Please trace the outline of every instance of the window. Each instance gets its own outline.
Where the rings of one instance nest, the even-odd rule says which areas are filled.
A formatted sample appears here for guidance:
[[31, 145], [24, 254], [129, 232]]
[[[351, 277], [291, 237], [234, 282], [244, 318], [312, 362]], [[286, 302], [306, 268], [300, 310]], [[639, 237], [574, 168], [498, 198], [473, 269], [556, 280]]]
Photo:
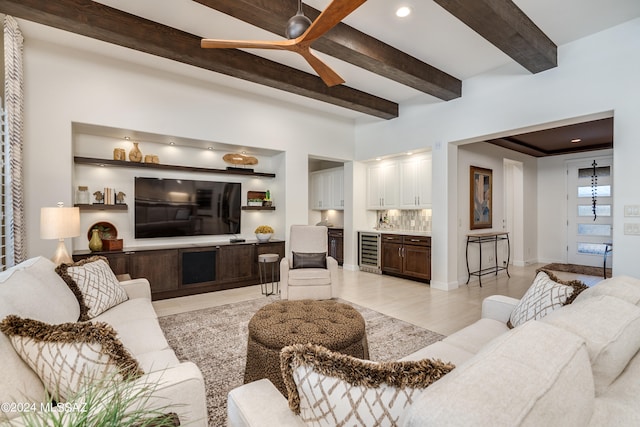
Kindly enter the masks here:
[[611, 226], [608, 224], [578, 224], [578, 235], [603, 236], [611, 236]]
[[[598, 185], [596, 188], [596, 195], [599, 197], [611, 197], [611, 185]], [[578, 186], [578, 197], [580, 198], [587, 197], [592, 198], [592, 186]]]
[[[599, 217], [611, 217], [611, 204], [606, 204], [600, 205], [599, 203], [596, 207], [596, 215]], [[578, 217], [594, 217], [593, 209], [593, 205], [578, 205]]]

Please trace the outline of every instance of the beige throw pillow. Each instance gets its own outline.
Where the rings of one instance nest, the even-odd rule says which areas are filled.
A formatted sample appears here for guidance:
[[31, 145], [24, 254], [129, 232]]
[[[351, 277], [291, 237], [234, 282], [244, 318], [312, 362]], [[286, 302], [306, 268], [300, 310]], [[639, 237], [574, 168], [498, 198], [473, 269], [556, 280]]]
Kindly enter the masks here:
[[110, 267], [105, 257], [95, 256], [80, 261], [73, 264], [62, 264], [56, 268], [56, 272], [60, 275], [77, 297], [80, 307], [80, 321], [85, 321], [95, 317], [112, 307], [123, 302], [128, 299], [126, 292], [117, 279]]
[[312, 344], [297, 344], [281, 349], [281, 366], [284, 380], [288, 393], [289, 405], [293, 412], [300, 415], [303, 421], [314, 426], [358, 425], [396, 425], [400, 416], [414, 400], [422, 390], [452, 370], [454, 365], [436, 360], [425, 359], [420, 361], [374, 362], [363, 360], [331, 351], [323, 347]]
[[39, 377], [54, 400], [62, 403], [68, 397], [75, 395], [90, 382], [123, 379], [134, 379], [143, 374], [137, 362], [118, 339], [112, 327], [105, 323], [82, 322], [53, 325], [30, 319], [24, 319], [14, 315], [9, 315], [0, 324], [0, 330], [8, 336], [15, 350]]
[[511, 314], [507, 325], [510, 329], [516, 327], [530, 320], [537, 320], [557, 309], [572, 302], [577, 297], [579, 293], [588, 288], [585, 284], [577, 280], [569, 281], [562, 281], [550, 272], [545, 270], [538, 270], [533, 282]]

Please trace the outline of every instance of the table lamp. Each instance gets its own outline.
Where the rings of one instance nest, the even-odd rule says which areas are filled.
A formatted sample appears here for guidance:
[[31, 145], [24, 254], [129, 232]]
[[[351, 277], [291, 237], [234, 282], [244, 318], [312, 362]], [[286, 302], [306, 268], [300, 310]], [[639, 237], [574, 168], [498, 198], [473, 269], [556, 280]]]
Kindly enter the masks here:
[[58, 245], [55, 253], [51, 260], [57, 265], [64, 263], [73, 263], [73, 260], [67, 251], [64, 243], [64, 239], [78, 236], [80, 235], [80, 216], [78, 207], [63, 207], [63, 202], [58, 202], [57, 207], [45, 207], [41, 208], [40, 234], [41, 239], [58, 239]]

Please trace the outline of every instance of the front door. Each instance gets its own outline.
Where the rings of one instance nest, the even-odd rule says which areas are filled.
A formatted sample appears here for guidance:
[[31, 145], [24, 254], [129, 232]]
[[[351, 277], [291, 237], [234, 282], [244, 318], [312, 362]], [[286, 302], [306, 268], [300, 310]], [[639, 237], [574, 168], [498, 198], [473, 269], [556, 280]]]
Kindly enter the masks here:
[[[612, 157], [600, 157], [594, 159], [567, 163], [568, 224], [568, 263], [573, 264], [592, 266], [603, 266], [606, 244], [612, 242], [612, 193], [613, 189], [612, 174]], [[606, 265], [611, 266], [611, 254]]]

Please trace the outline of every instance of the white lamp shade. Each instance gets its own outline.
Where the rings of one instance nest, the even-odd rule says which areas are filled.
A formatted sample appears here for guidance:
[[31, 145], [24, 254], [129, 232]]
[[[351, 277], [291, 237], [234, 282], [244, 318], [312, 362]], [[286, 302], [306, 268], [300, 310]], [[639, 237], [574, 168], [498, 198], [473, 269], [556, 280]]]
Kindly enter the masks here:
[[41, 207], [40, 236], [43, 239], [61, 239], [80, 236], [80, 213], [78, 207]]

